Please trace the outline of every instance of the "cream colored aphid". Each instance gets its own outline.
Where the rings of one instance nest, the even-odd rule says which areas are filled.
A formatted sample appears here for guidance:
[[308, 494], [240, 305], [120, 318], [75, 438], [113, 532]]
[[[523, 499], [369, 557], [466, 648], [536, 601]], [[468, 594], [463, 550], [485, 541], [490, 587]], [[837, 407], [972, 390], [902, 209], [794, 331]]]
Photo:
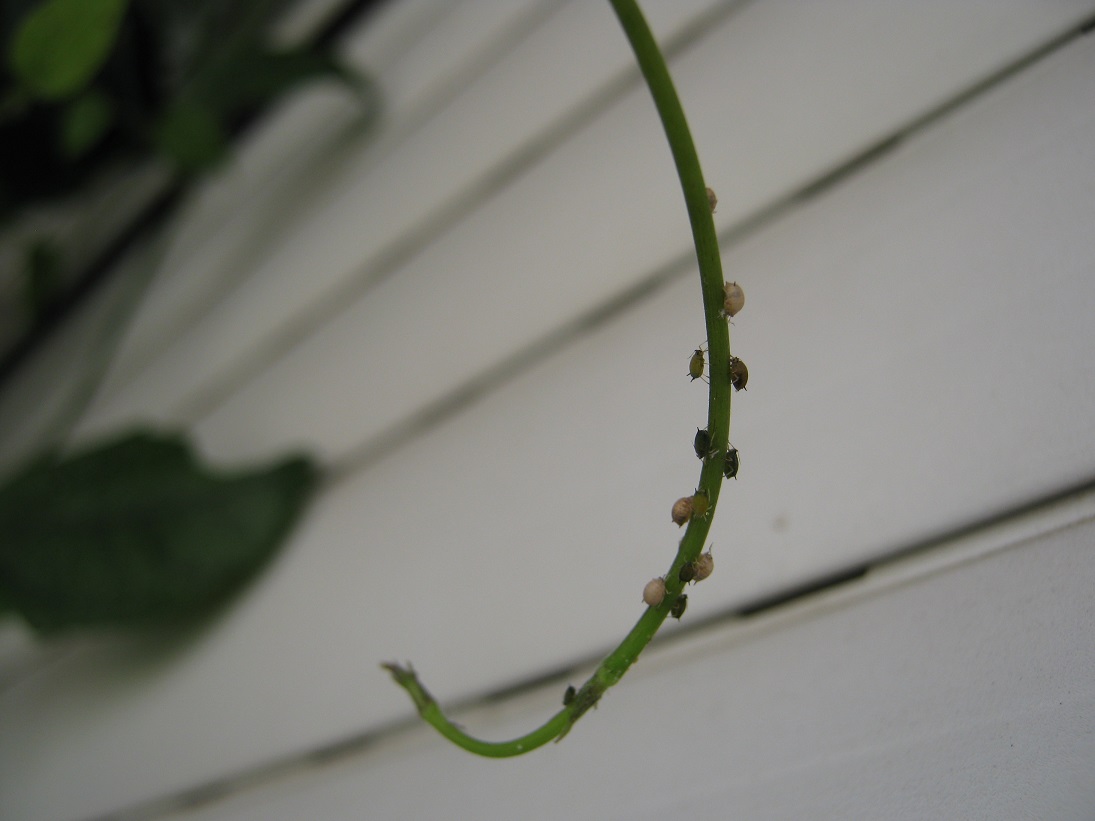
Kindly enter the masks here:
[[707, 186], [706, 192], [710, 208], [712, 213], [715, 212], [718, 200], [715, 191], [711, 188]]
[[699, 582], [709, 577], [713, 571], [714, 562], [712, 554], [709, 548], [709, 551], [700, 555], [692, 564], [693, 568], [693, 582]]
[[666, 587], [664, 578], [660, 577], [653, 579], [646, 584], [643, 593], [643, 599], [644, 603], [651, 607], [655, 607], [659, 605], [664, 601], [666, 594]]
[[682, 497], [675, 502], [672, 508], [672, 521], [679, 526], [683, 526], [689, 522], [693, 514], [694, 508], [693, 501], [693, 497]]
[[731, 317], [735, 316], [743, 307], [745, 303], [745, 298], [743, 289], [735, 282], [724, 283], [724, 301], [723, 312], [726, 316]]

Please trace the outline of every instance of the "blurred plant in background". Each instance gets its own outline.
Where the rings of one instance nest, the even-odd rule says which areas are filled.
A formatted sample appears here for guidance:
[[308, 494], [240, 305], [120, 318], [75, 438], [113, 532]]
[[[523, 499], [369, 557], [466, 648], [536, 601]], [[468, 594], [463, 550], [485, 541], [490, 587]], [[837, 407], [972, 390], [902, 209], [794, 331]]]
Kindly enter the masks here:
[[0, 7], [0, 36], [5, 44], [3, 90], [0, 102], [0, 145], [5, 159], [0, 180], [0, 219], [29, 204], [65, 194], [80, 186], [95, 169], [121, 157], [156, 153], [183, 173], [208, 170], [224, 157], [229, 136], [236, 125], [299, 82], [321, 76], [335, 76], [353, 85], [359, 79], [328, 52], [309, 46], [279, 49], [265, 44], [267, 29], [286, 1], [228, 3], [212, 0], [5, 0]]
[[[376, 107], [369, 81], [339, 61], [324, 41], [289, 47], [270, 44], [269, 29], [290, 3], [285, 0], [254, 0], [227, 3], [216, 0], [0, 0], [0, 43], [4, 49], [0, 87], [0, 230], [31, 208], [70, 197], [112, 169], [139, 161], [160, 160], [177, 179], [190, 179], [225, 160], [232, 135], [260, 111], [304, 81], [333, 77], [357, 93], [363, 107]], [[49, 236], [41, 236], [25, 244], [20, 286], [9, 289], [8, 299], [15, 292], [34, 323], [74, 277], [66, 269], [63, 252]]]
[[219, 471], [202, 466], [183, 436], [136, 431], [64, 457], [48, 454], [34, 460], [0, 487], [0, 616], [16, 612], [41, 634], [74, 627], [103, 626], [142, 627], [175, 623], [206, 614], [239, 589], [268, 561], [300, 514], [315, 484], [317, 469], [307, 458], [291, 457], [257, 470]]
[[[166, 169], [164, 187], [177, 191], [226, 159], [232, 137], [250, 119], [304, 81], [332, 77], [353, 90], [366, 117], [379, 106], [371, 84], [332, 55], [330, 36], [317, 36], [301, 46], [273, 45], [269, 33], [290, 0], [0, 0], [0, 232], [37, 210], [68, 202], [104, 176], [151, 161]], [[142, 625], [177, 621], [205, 613], [236, 590], [266, 562], [298, 516], [316, 483], [317, 467], [308, 459], [295, 456], [256, 470], [225, 472], [204, 467], [183, 435], [136, 430], [68, 455], [53, 444], [0, 482], [0, 616], [16, 612], [42, 633], [88, 625]], [[33, 335], [79, 281], [55, 236], [14, 231], [20, 245], [18, 270], [0, 271], [0, 317], [25, 317]]]

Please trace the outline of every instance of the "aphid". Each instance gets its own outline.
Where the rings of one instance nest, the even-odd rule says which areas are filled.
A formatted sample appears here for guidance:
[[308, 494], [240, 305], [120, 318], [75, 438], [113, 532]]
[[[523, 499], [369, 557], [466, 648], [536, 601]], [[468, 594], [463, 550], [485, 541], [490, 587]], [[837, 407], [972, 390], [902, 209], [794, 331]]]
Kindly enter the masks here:
[[702, 554], [693, 561], [682, 566], [678, 574], [678, 578], [683, 582], [691, 582], [696, 583], [709, 577], [713, 571], [713, 557], [710, 550], [706, 553]]
[[698, 429], [694, 439], [694, 446], [697, 457], [704, 460], [710, 457], [714, 452], [711, 446], [711, 438], [707, 429]]
[[724, 459], [723, 474], [726, 479], [736, 478], [739, 467], [739, 460], [737, 448], [730, 447], [727, 451]]
[[692, 581], [697, 583], [709, 577], [713, 571], [714, 564], [712, 554], [709, 548], [707, 553], [702, 554], [692, 563], [693, 571], [693, 577]]
[[694, 508], [693, 503], [693, 497], [682, 497], [675, 502], [672, 508], [672, 521], [680, 526], [684, 526], [692, 517]]
[[566, 706], [570, 705], [574, 700], [577, 691], [573, 685], [569, 685], [564, 693], [562, 704]]
[[709, 496], [703, 491], [698, 490], [691, 498], [693, 511], [692, 512], [693, 517], [703, 518], [707, 515], [710, 504]]
[[643, 593], [643, 599], [644, 603], [651, 607], [655, 607], [661, 604], [664, 600], [666, 593], [666, 586], [663, 578], [659, 577], [652, 580], [646, 584]]
[[730, 359], [729, 370], [729, 375], [731, 383], [736, 391], [745, 390], [748, 379], [748, 369], [745, 364], [741, 359], [732, 356]]
[[735, 282], [724, 283], [724, 299], [723, 314], [728, 317], [732, 317], [742, 310], [745, 303], [745, 298], [743, 289]]
[[686, 594], [682, 594], [674, 601], [669, 614], [674, 618], [679, 620], [686, 610], [688, 597]]
[[689, 367], [689, 374], [693, 382], [694, 380], [702, 378], [705, 366], [705, 356], [702, 347], [697, 347], [690, 360]]
[[706, 192], [710, 208], [712, 213], [715, 212], [718, 200], [715, 191], [711, 188], [707, 186]]

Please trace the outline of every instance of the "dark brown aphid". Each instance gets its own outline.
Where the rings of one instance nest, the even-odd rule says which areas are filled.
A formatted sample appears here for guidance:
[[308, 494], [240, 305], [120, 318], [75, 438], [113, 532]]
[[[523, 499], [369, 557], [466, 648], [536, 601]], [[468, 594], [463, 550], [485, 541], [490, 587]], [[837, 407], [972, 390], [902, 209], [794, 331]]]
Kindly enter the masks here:
[[727, 451], [724, 459], [723, 474], [726, 479], [736, 478], [739, 467], [739, 460], [737, 448], [730, 447]]
[[705, 353], [701, 347], [695, 349], [689, 364], [689, 374], [692, 381], [702, 378], [705, 366]]
[[682, 594], [674, 601], [669, 614], [674, 618], [679, 620], [686, 610], [688, 597], [686, 594]]
[[723, 314], [728, 317], [733, 317], [742, 309], [745, 303], [745, 298], [743, 289], [735, 282], [724, 283], [724, 299]]
[[729, 375], [731, 384], [736, 391], [745, 390], [748, 379], [748, 369], [743, 361], [739, 358], [731, 356], [729, 366]]
[[713, 571], [713, 557], [710, 550], [706, 553], [702, 554], [695, 560], [682, 566], [678, 574], [679, 581], [697, 583], [709, 577]]
[[565, 706], [569, 706], [574, 700], [577, 691], [573, 685], [569, 685], [564, 693], [562, 704]]
[[694, 510], [692, 497], [682, 497], [674, 503], [671, 514], [673, 522], [680, 526], [684, 526], [691, 518]]
[[694, 439], [694, 446], [697, 457], [705, 461], [710, 456], [712, 451], [711, 446], [711, 440], [710, 435], [707, 429], [698, 429]]

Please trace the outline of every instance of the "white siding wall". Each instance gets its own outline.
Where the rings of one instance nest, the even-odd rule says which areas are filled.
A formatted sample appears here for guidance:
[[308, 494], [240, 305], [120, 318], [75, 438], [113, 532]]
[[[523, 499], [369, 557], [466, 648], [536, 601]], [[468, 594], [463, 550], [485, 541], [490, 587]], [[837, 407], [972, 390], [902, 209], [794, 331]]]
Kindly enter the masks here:
[[[377, 77], [388, 103], [379, 129], [362, 131], [342, 91], [316, 88], [296, 98], [241, 147], [237, 164], [198, 193], [167, 233], [128, 264], [156, 274], [75, 440], [139, 420], [190, 426], [210, 458], [229, 463], [306, 445], [337, 472], [284, 552], [222, 619], [165, 646], [100, 637], [37, 650], [8, 629], [0, 697], [0, 817], [77, 820], [132, 809], [125, 817], [262, 818], [651, 818], [682, 810], [697, 818], [1091, 818], [1095, 813], [1095, 557], [1093, 540], [1095, 283], [1095, 39], [1068, 33], [1095, 14], [1091, 1], [889, 3], [862, 0], [646, 3], [688, 111], [708, 182], [717, 190], [727, 276], [745, 284], [749, 302], [732, 329], [734, 351], [750, 364], [749, 391], [735, 398], [732, 438], [743, 459], [712, 528], [719, 571], [692, 594], [687, 616], [564, 742], [515, 762], [478, 761], [408, 720], [412, 707], [375, 664], [410, 658], [441, 701], [466, 701], [588, 661], [612, 645], [641, 613], [640, 586], [668, 566], [678, 539], [667, 510], [698, 476], [690, 438], [705, 417], [706, 391], [685, 377], [688, 355], [704, 336], [687, 220], [659, 123], [607, 3], [401, 0], [351, 38], [346, 53]], [[9, 464], [32, 445], [81, 370], [119, 298], [107, 292], [0, 399], [0, 459]], [[461, 714], [471, 731], [503, 738], [545, 719], [576, 672]], [[840, 589], [744, 620], [731, 614], [799, 585], [868, 565], [877, 568]], [[175, 795], [226, 780], [221, 799], [178, 810]], [[818, 191], [815, 184], [881, 143], [890, 147]], [[358, 738], [343, 754], [309, 762], [308, 753]]]

